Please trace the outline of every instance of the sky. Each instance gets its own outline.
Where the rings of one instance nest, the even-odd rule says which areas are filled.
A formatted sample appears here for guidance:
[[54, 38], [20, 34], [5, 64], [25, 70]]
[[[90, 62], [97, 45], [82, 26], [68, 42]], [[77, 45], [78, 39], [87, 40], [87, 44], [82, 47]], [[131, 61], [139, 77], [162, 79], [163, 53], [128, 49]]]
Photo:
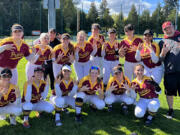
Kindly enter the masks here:
[[[110, 14], [118, 14], [121, 10], [121, 6], [122, 8], [122, 10], [124, 14], [124, 16], [127, 16], [129, 11], [130, 11], [132, 4], [135, 4], [137, 10], [138, 10], [140, 6], [140, 12], [141, 14], [143, 10], [148, 9], [150, 11], [151, 15], [152, 13], [156, 8], [158, 3], [161, 2], [159, 3], [163, 4], [163, 0], [107, 0], [108, 6], [108, 7], [110, 10]], [[97, 8], [99, 8], [101, 1], [102, 0], [74, 0], [77, 1], [81, 1], [78, 5], [78, 7], [82, 9], [83, 6], [83, 10], [87, 13], [90, 7], [91, 2], [95, 2]]]

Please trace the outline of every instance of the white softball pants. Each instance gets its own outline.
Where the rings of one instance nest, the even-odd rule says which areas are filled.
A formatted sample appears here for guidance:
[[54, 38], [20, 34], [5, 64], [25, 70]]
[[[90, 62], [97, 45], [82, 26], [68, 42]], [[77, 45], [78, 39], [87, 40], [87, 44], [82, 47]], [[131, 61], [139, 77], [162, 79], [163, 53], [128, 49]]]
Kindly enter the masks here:
[[11, 103], [3, 107], [0, 107], [0, 114], [2, 115], [9, 114], [13, 115], [18, 116], [22, 113], [22, 109], [21, 106], [13, 104], [12, 105]]

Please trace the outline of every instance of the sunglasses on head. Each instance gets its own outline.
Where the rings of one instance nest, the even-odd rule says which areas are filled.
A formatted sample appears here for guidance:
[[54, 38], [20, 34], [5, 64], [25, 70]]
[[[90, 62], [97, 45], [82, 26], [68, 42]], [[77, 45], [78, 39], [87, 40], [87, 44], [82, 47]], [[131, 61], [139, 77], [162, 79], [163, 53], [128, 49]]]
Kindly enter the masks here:
[[95, 70], [93, 69], [98, 70], [99, 70], [99, 68], [95, 66], [93, 66], [92, 65], [91, 70]]

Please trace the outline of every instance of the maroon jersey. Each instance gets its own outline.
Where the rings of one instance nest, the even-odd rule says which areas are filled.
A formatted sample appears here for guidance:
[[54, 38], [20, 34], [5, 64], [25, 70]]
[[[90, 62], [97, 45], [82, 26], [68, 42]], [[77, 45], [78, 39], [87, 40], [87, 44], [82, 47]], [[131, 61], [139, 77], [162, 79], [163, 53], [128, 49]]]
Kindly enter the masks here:
[[0, 43], [0, 47], [1, 46], [8, 44], [12, 44], [13, 47], [14, 45], [15, 49], [11, 50], [6, 50], [1, 53], [0, 54], [0, 67], [14, 69], [12, 68], [16, 68], [18, 63], [21, 58], [25, 56], [26, 57], [30, 55], [29, 46], [22, 40], [21, 39], [21, 43], [19, 47], [15, 42], [12, 37], [7, 38], [3, 39]]
[[153, 80], [149, 77], [145, 76], [144, 76], [141, 83], [139, 82], [138, 81], [136, 77], [132, 82], [132, 86], [134, 84], [138, 85], [137, 86], [136, 90], [135, 88], [136, 93], [138, 93], [141, 98], [150, 99], [154, 98], [158, 98], [158, 94], [155, 93], [155, 87], [147, 81]]
[[3, 107], [9, 104], [10, 103], [12, 103], [16, 101], [16, 96], [15, 91], [17, 88], [18, 87], [12, 84], [11, 83], [7, 93], [3, 95], [2, 96], [0, 99], [0, 107]]
[[74, 54], [74, 52], [71, 52], [69, 49], [69, 48], [66, 50], [63, 49], [62, 44], [60, 44], [56, 46], [53, 48], [53, 53], [55, 53], [55, 59], [57, 59], [57, 58], [59, 54], [59, 53], [63, 53], [64, 55], [61, 60], [58, 61], [57, 64], [61, 64], [65, 65], [66, 64], [70, 65], [72, 64], [68, 61], [70, 60], [69, 56], [72, 54]]
[[[161, 62], [156, 63], [156, 64], [152, 62], [150, 54], [150, 51], [145, 44], [144, 42], [143, 48], [140, 53], [141, 55], [141, 59], [144, 64], [145, 65], [150, 68], [155, 68], [153, 67], [161, 65]], [[158, 43], [157, 45], [154, 41], [151, 45], [157, 57], [158, 56], [159, 58], [160, 51], [160, 47], [159, 49]]]
[[[41, 94], [44, 92], [46, 84], [45, 81], [41, 80], [39, 86], [37, 86], [33, 81], [33, 84], [31, 86], [32, 90], [31, 97], [31, 102], [34, 103], [38, 103], [36, 102], [40, 101], [41, 97]], [[25, 81], [23, 93], [22, 102], [25, 102], [25, 95], [26, 97], [28, 83], [26, 82]]]
[[88, 42], [85, 42], [84, 45], [83, 49], [82, 47], [79, 47], [77, 43], [75, 46], [75, 49], [78, 47], [80, 48], [78, 55], [79, 55], [79, 59], [78, 62], [85, 62], [89, 61], [91, 53], [92, 53], [93, 49], [92, 45]]
[[116, 85], [117, 85], [115, 90], [112, 91], [112, 93], [116, 95], [120, 95], [124, 94], [124, 93], [126, 90], [123, 85], [126, 84], [130, 86], [131, 85], [129, 79], [127, 77], [123, 77], [123, 78], [122, 82], [120, 82], [116, 79], [117, 78], [113, 76], [113, 77], [110, 78], [108, 82], [106, 90], [108, 90], [113, 84]]
[[36, 52], [40, 51], [38, 50], [40, 49], [42, 53], [39, 57], [37, 61], [35, 63], [36, 65], [40, 65], [44, 64], [45, 61], [50, 59], [51, 58], [51, 54], [52, 48], [48, 45], [46, 45], [46, 47], [43, 51], [40, 47], [40, 45], [35, 45], [34, 47], [36, 48]]
[[[106, 46], [105, 53], [105, 57], [104, 58], [108, 61], [114, 61], [119, 60], [119, 58], [116, 54], [114, 45], [118, 42], [117, 41], [115, 41], [111, 44], [112, 43], [108, 42], [105, 43], [107, 47]], [[118, 45], [118, 49], [120, 45], [119, 46], [119, 42]]]
[[95, 95], [98, 88], [101, 88], [103, 92], [104, 88], [104, 86], [102, 80], [99, 84], [97, 81], [94, 83], [92, 83], [92, 82], [89, 75], [87, 76], [86, 76], [80, 80], [78, 87], [79, 88], [83, 87], [84, 86], [90, 87], [89, 91], [84, 92], [88, 95]]
[[90, 36], [88, 40], [92, 45], [95, 39], [97, 43], [97, 54], [96, 52], [95, 56], [102, 57], [101, 55], [102, 45], [100, 42], [101, 38], [104, 42], [105, 41], [104, 36], [100, 34], [99, 33], [98, 39], [96, 39], [92, 36]]
[[136, 63], [137, 62], [135, 58], [136, 51], [139, 44], [140, 43], [144, 42], [142, 40], [142, 39], [135, 36], [134, 37], [132, 41], [131, 41], [127, 38], [125, 38], [125, 39], [121, 41], [120, 45], [122, 48], [122, 46], [127, 48], [127, 50], [125, 56], [125, 60], [128, 62]]
[[[62, 93], [62, 96], [67, 96], [69, 92], [71, 92], [74, 86], [73, 80], [71, 79], [66, 83], [65, 79], [64, 81], [63, 79], [59, 85], [60, 88]], [[54, 96], [57, 94], [53, 93]]]

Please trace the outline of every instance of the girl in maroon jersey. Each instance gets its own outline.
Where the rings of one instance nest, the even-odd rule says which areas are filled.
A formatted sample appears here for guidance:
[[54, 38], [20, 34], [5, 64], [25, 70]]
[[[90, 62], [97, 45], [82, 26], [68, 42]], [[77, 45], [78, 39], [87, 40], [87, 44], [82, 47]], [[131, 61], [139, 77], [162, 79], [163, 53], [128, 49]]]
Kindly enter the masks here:
[[38, 59], [39, 55], [40, 54], [36, 53], [34, 49], [32, 53], [30, 53], [29, 48], [29, 47], [22, 38], [24, 33], [24, 30], [22, 26], [18, 24], [14, 24], [11, 29], [12, 31], [12, 36], [4, 39], [0, 42], [0, 71], [1, 71], [5, 68], [9, 68], [12, 72], [11, 84], [12, 83], [16, 85], [17, 83], [18, 77], [17, 68], [16, 68], [19, 61], [21, 59], [24, 57], [29, 61], [31, 61], [33, 64]]
[[97, 51], [97, 47], [96, 45], [92, 45], [90, 42], [86, 42], [86, 33], [84, 31], [80, 31], [79, 33], [78, 31], [77, 38], [77, 44], [75, 44], [75, 61], [74, 65], [78, 80], [82, 79], [85, 76], [87, 76], [92, 63], [91, 64], [90, 57], [94, 56]]
[[134, 89], [136, 93], [138, 93], [140, 97], [141, 98], [137, 101], [135, 109], [135, 116], [139, 118], [145, 117], [144, 116], [147, 111], [148, 113], [148, 114], [146, 118], [145, 124], [151, 124], [152, 120], [153, 119], [155, 114], [158, 110], [160, 106], [160, 102], [158, 98], [159, 93], [160, 95], [161, 89], [157, 83], [151, 78], [144, 75], [144, 66], [140, 64], [139, 64], [135, 66], [134, 72], [136, 76], [136, 77], [132, 82], [132, 89]]
[[[10, 83], [10, 80], [12, 76], [12, 73], [10, 69], [5, 69], [1, 71], [0, 78], [0, 110], [1, 120], [4, 119], [6, 117], [6, 113], [7, 114], [11, 115], [9, 116], [10, 120], [10, 124], [15, 125], [16, 125], [16, 121], [15, 116], [16, 116], [20, 115], [22, 111], [20, 103], [21, 103], [21, 99], [20, 92], [17, 86], [14, 85]], [[4, 118], [3, 117], [4, 115]]]
[[51, 98], [50, 99], [53, 104], [55, 107], [55, 120], [56, 126], [60, 126], [62, 125], [60, 117], [62, 110], [68, 106], [72, 106], [70, 107], [75, 108], [75, 100], [74, 95], [76, 94], [78, 86], [77, 88], [76, 80], [75, 82], [70, 76], [71, 74], [71, 67], [67, 65], [64, 65], [62, 68], [62, 69], [56, 80], [55, 88], [55, 92]]

